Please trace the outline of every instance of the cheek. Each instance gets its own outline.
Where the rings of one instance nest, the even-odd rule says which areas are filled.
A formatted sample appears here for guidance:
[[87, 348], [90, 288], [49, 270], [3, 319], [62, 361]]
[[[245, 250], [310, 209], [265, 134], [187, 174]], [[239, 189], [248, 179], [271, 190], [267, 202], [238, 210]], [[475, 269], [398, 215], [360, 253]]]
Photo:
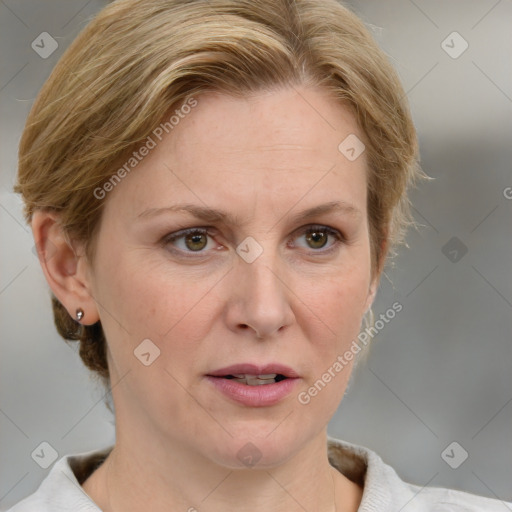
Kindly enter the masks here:
[[[315, 400], [316, 407], [326, 412], [335, 409], [343, 395], [354, 361], [353, 354], [349, 354], [350, 361], [343, 360], [341, 371], [338, 358], [346, 353], [357, 339], [360, 330], [370, 286], [369, 256], [366, 261], [365, 251], [361, 251], [358, 258], [353, 258], [353, 263], [348, 261], [337, 273], [331, 272], [328, 278], [319, 280], [314, 292], [310, 281], [308, 288], [310, 292], [304, 301], [304, 313], [301, 327], [310, 343], [310, 352], [307, 359], [308, 369], [308, 386], [313, 385], [318, 380], [333, 382], [321, 393], [322, 398]], [[325, 374], [330, 370], [335, 377]]]
[[353, 330], [354, 326], [359, 326], [365, 310], [366, 301], [370, 290], [370, 278], [369, 257], [367, 263], [365, 256], [361, 253], [359, 261], [350, 262], [343, 266], [342, 270], [331, 274], [323, 280], [319, 280], [316, 292], [310, 293], [309, 302], [314, 310], [335, 333]]
[[211, 328], [212, 308], [212, 294], [208, 294], [208, 290], [214, 287], [215, 283], [211, 275], [200, 279], [190, 275], [183, 269], [171, 271], [163, 258], [157, 263], [152, 262], [150, 254], [142, 254], [137, 250], [126, 252], [116, 263], [105, 266], [102, 272], [101, 301], [104, 306], [102, 320], [112, 354], [121, 367], [133, 366], [133, 351], [144, 339], [149, 339], [159, 347], [162, 357], [160, 361], [174, 368], [187, 365], [194, 359], [194, 349], [207, 334]]
[[297, 398], [300, 405], [316, 423], [322, 424], [328, 422], [336, 410], [344, 395], [357, 354], [352, 347], [357, 348], [357, 337], [360, 331], [369, 285], [369, 273], [365, 267], [352, 266], [336, 278], [331, 279], [315, 297], [310, 296], [310, 307], [316, 314], [311, 320], [307, 336], [311, 344], [311, 349], [308, 354], [308, 377]]
[[[335, 286], [331, 284], [329, 289], [325, 290], [318, 302], [310, 309], [315, 312], [314, 318], [309, 317], [311, 322], [307, 336], [310, 340], [313, 351], [310, 361], [313, 377], [317, 378], [335, 363], [337, 357], [345, 352], [357, 338], [360, 331], [363, 316], [365, 311], [364, 306], [366, 295], [363, 291], [366, 287], [351, 286], [345, 281], [339, 280]], [[365, 280], [361, 283], [366, 285]]]

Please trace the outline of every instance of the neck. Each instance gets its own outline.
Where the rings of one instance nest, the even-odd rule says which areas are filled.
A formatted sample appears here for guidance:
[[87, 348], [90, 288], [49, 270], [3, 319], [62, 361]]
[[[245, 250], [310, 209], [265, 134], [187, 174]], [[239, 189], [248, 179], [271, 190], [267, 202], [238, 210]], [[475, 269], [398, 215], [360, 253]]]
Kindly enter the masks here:
[[221, 512], [230, 509], [239, 509], [249, 512], [263, 510], [270, 512], [303, 512], [310, 509], [319, 512], [355, 512], [361, 500], [362, 489], [330, 466], [327, 456], [326, 441], [326, 432], [324, 431], [284, 464], [266, 469], [249, 468], [245, 469], [225, 468], [189, 451], [178, 443], [166, 446], [137, 442], [118, 434], [116, 445], [105, 462], [83, 485], [84, 489], [104, 512], [145, 512], [150, 505], [152, 512], [162, 512], [170, 510]]

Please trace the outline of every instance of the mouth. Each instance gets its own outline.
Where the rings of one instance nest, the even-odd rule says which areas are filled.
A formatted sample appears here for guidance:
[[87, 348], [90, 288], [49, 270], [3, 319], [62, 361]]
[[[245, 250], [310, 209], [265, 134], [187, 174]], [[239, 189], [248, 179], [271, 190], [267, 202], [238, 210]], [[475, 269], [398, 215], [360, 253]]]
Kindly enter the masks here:
[[206, 375], [207, 380], [224, 396], [234, 401], [250, 407], [261, 407], [275, 405], [291, 394], [301, 380], [299, 374], [289, 367], [278, 364], [257, 365], [251, 364], [238, 364], [211, 372]]
[[250, 363], [242, 363], [233, 365], [210, 372], [207, 376], [232, 380], [248, 385], [255, 386], [275, 383], [280, 382], [286, 379], [294, 378], [298, 378], [299, 374], [290, 367], [276, 363], [271, 363], [263, 365], [257, 365]]
[[240, 374], [228, 375], [221, 377], [223, 378], [232, 380], [239, 383], [244, 384], [251, 386], [255, 386], [273, 384], [284, 380], [289, 378], [282, 374], [277, 374], [275, 373], [273, 374], [254, 375], [248, 374]]

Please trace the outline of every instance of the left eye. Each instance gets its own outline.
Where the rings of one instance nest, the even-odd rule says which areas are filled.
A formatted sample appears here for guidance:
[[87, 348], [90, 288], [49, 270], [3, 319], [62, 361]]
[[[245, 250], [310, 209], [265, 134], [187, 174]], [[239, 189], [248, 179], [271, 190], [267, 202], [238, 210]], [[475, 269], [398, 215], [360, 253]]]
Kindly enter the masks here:
[[[166, 236], [163, 240], [164, 245], [171, 245], [177, 248], [180, 252], [189, 253], [202, 253], [208, 246], [209, 239], [214, 235], [206, 228], [190, 228]], [[312, 252], [320, 252], [324, 253], [329, 252], [344, 240], [340, 232], [327, 226], [315, 225], [301, 230], [300, 236], [304, 236], [309, 248], [315, 250]], [[322, 250], [327, 244], [330, 236], [336, 240], [330, 245], [328, 249]]]
[[309, 248], [317, 249], [321, 249], [326, 246], [329, 237], [334, 237], [335, 241], [331, 244], [329, 248], [321, 252], [327, 252], [343, 240], [343, 238], [339, 231], [326, 226], [312, 226], [303, 231], [303, 234], [306, 238], [307, 243], [311, 244]]

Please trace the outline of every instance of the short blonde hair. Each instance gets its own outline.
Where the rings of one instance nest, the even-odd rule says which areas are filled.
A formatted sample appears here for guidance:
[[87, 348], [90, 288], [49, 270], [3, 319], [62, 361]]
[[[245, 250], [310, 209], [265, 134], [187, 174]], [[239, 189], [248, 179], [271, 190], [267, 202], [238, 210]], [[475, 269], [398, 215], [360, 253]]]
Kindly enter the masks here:
[[[217, 91], [237, 96], [293, 85], [320, 86], [331, 92], [334, 98], [353, 111], [364, 134], [368, 164], [368, 210], [372, 275], [379, 275], [387, 257], [402, 240], [407, 226], [412, 223], [407, 192], [408, 186], [422, 174], [418, 164], [418, 144], [405, 93], [394, 70], [358, 16], [333, 0], [119, 0], [103, 9], [84, 29], [63, 55], [40, 92], [29, 114], [19, 148], [19, 170], [14, 190], [23, 195], [27, 223], [36, 209], [49, 209], [59, 213], [62, 227], [74, 241], [83, 242], [89, 262], [94, 260], [94, 245], [104, 202], [93, 191], [110, 180], [115, 171], [161, 122], [164, 114], [202, 92]], [[80, 356], [86, 365], [108, 381], [105, 337], [100, 322], [90, 326], [81, 326], [71, 318], [61, 303], [52, 295], [55, 323], [60, 334], [67, 340], [80, 340]]]

